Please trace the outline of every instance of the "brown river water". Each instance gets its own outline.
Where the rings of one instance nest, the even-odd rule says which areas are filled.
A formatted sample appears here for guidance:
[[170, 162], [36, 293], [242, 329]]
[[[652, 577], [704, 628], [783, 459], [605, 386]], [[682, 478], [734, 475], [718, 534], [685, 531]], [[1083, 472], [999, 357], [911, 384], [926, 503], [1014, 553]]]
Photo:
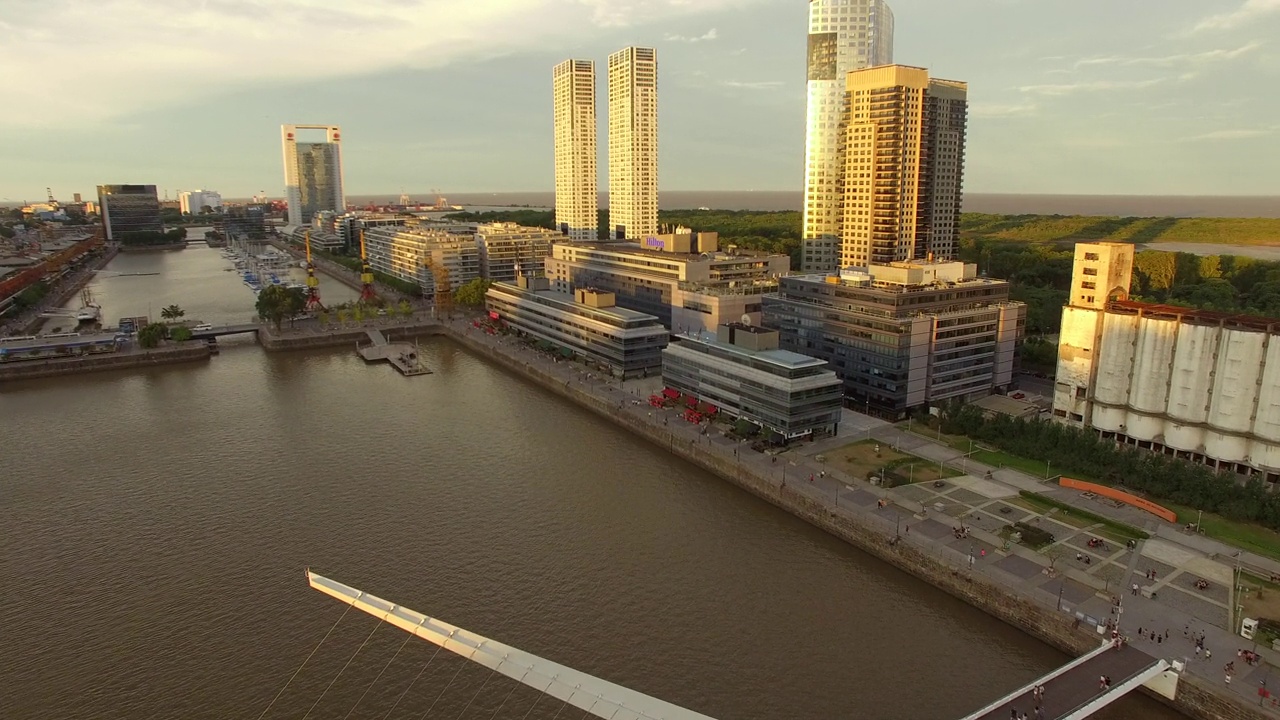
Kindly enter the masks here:
[[[304, 567], [539, 655], [717, 718], [957, 718], [1068, 660], [1064, 655], [486, 362], [442, 338], [422, 345], [432, 375], [404, 379], [387, 366], [366, 366], [349, 349], [269, 355], [247, 340], [229, 341], [209, 363], [0, 385], [0, 589], [0, 718], [258, 718], [280, 692], [267, 718], [574, 718], [582, 714], [501, 677], [402, 634], [307, 587]], [[161, 272], [158, 276], [102, 278], [93, 287], [109, 321], [178, 302], [196, 319], [239, 322], [251, 313], [252, 295], [213, 250], [195, 247], [177, 253], [120, 256], [110, 269]], [[1146, 698], [1127, 698], [1099, 717], [1165, 720], [1179, 716]], [[349, 297], [328, 283], [330, 298]]]

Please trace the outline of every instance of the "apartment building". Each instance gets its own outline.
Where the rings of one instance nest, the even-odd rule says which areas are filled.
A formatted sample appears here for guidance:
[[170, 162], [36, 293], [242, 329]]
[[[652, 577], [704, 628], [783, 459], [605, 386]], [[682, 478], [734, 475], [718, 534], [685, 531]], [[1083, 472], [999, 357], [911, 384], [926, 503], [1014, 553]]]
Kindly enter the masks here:
[[559, 232], [573, 241], [593, 241], [598, 239], [598, 198], [596, 85], [595, 66], [592, 61], [569, 59], [553, 68], [553, 112], [555, 168], [555, 218]]

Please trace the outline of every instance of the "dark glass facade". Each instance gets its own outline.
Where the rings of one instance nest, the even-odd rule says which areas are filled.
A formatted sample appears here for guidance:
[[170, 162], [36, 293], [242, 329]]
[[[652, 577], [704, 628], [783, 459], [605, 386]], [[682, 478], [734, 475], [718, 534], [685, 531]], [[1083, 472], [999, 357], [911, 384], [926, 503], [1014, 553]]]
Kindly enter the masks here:
[[160, 213], [160, 205], [154, 185], [98, 185], [98, 197], [105, 238], [109, 241], [120, 241], [125, 234], [136, 232], [163, 232], [163, 226]]
[[990, 394], [1011, 382], [1015, 349], [1025, 324], [1025, 305], [1008, 301], [1009, 285], [1003, 281], [981, 280], [932, 286], [897, 289], [826, 282], [823, 276], [800, 276], [781, 279], [779, 294], [764, 299], [764, 324], [780, 331], [780, 348], [826, 360], [844, 382], [846, 403], [852, 408], [891, 418], [902, 418], [910, 408], [954, 398], [972, 399]]

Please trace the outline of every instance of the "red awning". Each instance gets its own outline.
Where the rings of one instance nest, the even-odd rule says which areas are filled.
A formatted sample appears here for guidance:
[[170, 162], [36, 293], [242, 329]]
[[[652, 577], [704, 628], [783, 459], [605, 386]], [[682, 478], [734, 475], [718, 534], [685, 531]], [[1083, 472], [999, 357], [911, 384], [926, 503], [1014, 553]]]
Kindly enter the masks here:
[[669, 388], [665, 388], [662, 392], [663, 396], [669, 399], [675, 399], [679, 397], [681, 393], [679, 391]]

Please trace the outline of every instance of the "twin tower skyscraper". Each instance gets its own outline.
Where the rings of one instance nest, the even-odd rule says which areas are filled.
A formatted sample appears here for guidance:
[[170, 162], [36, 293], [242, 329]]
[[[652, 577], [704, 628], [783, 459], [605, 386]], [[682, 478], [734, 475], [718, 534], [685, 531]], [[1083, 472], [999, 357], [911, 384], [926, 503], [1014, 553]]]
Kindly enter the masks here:
[[[608, 56], [608, 181], [609, 203], [608, 236], [613, 239], [642, 239], [658, 232], [657, 161], [657, 76], [656, 49], [629, 47]], [[598, 190], [596, 92], [595, 62], [571, 59], [558, 64], [553, 71], [555, 174], [555, 214], [558, 229], [572, 241], [593, 241], [598, 239]]]

